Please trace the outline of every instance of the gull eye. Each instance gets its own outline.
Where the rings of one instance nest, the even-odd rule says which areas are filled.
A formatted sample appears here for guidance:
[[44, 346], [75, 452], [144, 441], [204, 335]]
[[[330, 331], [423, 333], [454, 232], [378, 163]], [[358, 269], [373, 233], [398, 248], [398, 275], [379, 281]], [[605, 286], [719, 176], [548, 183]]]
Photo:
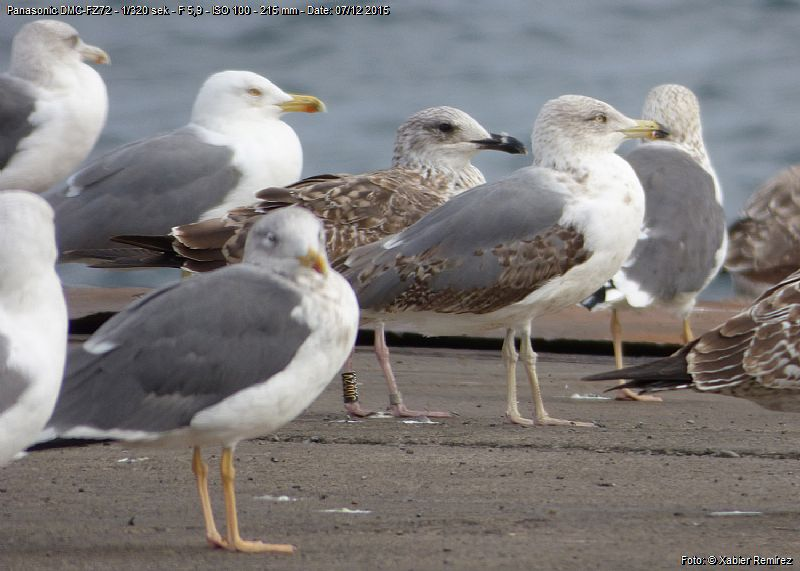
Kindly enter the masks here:
[[67, 38], [67, 42], [70, 47], [77, 47], [79, 43], [80, 39], [78, 35], [72, 35]]
[[250, 87], [252, 88], [247, 89], [247, 92], [250, 96], [255, 97], [259, 97], [263, 95], [263, 91], [259, 89], [254, 87]]
[[441, 122], [443, 123], [439, 123], [437, 127], [440, 132], [445, 133], [449, 133], [453, 131], [454, 130], [454, 126], [450, 123], [446, 122]]
[[262, 243], [271, 247], [276, 245], [279, 241], [278, 237], [275, 233], [271, 231], [267, 231], [263, 236]]
[[601, 113], [600, 113], [593, 118], [594, 121], [598, 123], [603, 124], [607, 123], [608, 118], [605, 114]]

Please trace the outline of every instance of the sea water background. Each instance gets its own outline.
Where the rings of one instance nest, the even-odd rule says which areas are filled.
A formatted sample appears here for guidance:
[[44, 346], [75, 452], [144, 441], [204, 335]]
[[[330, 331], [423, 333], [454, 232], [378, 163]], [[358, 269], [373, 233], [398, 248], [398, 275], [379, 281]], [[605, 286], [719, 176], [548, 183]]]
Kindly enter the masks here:
[[[266, 76], [287, 91], [315, 94], [325, 101], [330, 112], [316, 115], [290, 114], [285, 118], [300, 135], [305, 151], [304, 176], [325, 172], [364, 172], [389, 165], [395, 129], [410, 114], [429, 105], [452, 105], [467, 111], [491, 131], [506, 131], [528, 143], [532, 124], [542, 102], [565, 93], [586, 94], [605, 100], [631, 116], [637, 116], [649, 87], [673, 81], [690, 86], [701, 99], [706, 143], [723, 186], [727, 216], [732, 221], [754, 188], [779, 170], [800, 160], [800, 3], [788, 0], [704, 2], [693, 0], [572, 0], [567, 2], [419, 0], [385, 0], [392, 13], [387, 16], [232, 16], [98, 16], [58, 17], [77, 27], [85, 41], [102, 47], [112, 56], [112, 66], [100, 66], [111, 100], [108, 123], [94, 153], [186, 124], [198, 87], [209, 74], [225, 69], [248, 69]], [[20, 26], [36, 17], [7, 15], [7, 6], [57, 6], [61, 3], [20, 1], [0, 3], [0, 66], [7, 67], [11, 39]], [[532, 158], [484, 152], [475, 161], [491, 181], [529, 163]], [[139, 283], [152, 280], [152, 273], [103, 273], [71, 270], [63, 273], [69, 282]], [[713, 298], [730, 294], [722, 279], [704, 297]], [[257, 7], [271, 2], [240, 1], [215, 4]], [[306, 8], [307, 2], [278, 1], [275, 6]], [[167, 0], [165, 5], [176, 10], [178, 2]], [[161, 3], [137, 2], [154, 8]]]

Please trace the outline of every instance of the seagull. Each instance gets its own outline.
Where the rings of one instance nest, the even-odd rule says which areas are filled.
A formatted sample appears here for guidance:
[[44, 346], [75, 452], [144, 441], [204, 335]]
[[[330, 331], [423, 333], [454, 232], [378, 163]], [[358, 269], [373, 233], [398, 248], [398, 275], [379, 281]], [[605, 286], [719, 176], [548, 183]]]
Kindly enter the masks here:
[[[588, 308], [611, 308], [611, 328], [616, 366], [622, 369], [622, 329], [619, 316], [621, 310], [661, 306], [670, 309], [683, 319], [682, 339], [685, 344], [694, 337], [690, 327], [689, 317], [698, 295], [715, 277], [723, 262], [727, 245], [726, 224], [720, 187], [703, 141], [698, 98], [691, 90], [681, 85], [667, 84], [654, 87], [646, 96], [642, 116], [666, 125], [670, 135], [656, 141], [645, 141], [625, 157], [638, 176], [645, 193], [645, 217], [641, 235], [631, 255], [611, 281], [583, 303]], [[656, 397], [637, 395], [631, 391], [622, 390], [617, 397], [622, 400], [662, 400]]]
[[106, 121], [108, 100], [105, 84], [99, 74], [83, 61], [99, 64], [110, 63], [110, 57], [101, 49], [83, 42], [74, 27], [63, 22], [51, 20], [37, 20], [23, 26], [13, 38], [9, 70], [0, 76], [0, 190], [23, 188], [39, 194], [65, 178], [87, 157], [94, 146]]
[[729, 228], [730, 244], [725, 266], [731, 275], [737, 292], [748, 296], [755, 297], [800, 267], [800, 166], [790, 166], [767, 181], [751, 196], [744, 208], [742, 216]]
[[[212, 545], [234, 551], [292, 553], [293, 546], [243, 540], [239, 535], [234, 488], [233, 452], [238, 441], [271, 433], [300, 414], [323, 390], [349, 356], [358, 328], [358, 306], [352, 289], [339, 274], [329, 269], [322, 226], [312, 214], [295, 206], [264, 216], [251, 230], [245, 249], [243, 262], [160, 289], [138, 301], [110, 319], [68, 359], [67, 373], [45, 435], [58, 438], [109, 439], [145, 445], [194, 448], [193, 466], [204, 516], [207, 540]], [[215, 528], [207, 484], [207, 466], [201, 454], [201, 446], [222, 446], [221, 470], [227, 520], [226, 537]]]
[[[545, 102], [535, 122], [532, 138], [534, 165], [519, 170], [498, 181], [481, 185], [454, 197], [400, 233], [355, 250], [343, 260], [335, 261], [356, 291], [364, 320], [400, 325], [428, 335], [450, 335], [502, 329], [506, 331], [502, 354], [506, 368], [507, 394], [507, 415], [512, 422], [525, 425], [592, 425], [551, 418], [544, 409], [535, 370], [536, 357], [530, 339], [532, 319], [579, 302], [611, 277], [630, 253], [636, 241], [643, 218], [644, 202], [642, 187], [629, 164], [613, 152], [626, 137], [660, 137], [662, 128], [657, 122], [631, 120], [606, 103], [588, 97], [567, 95]], [[515, 373], [516, 363], [515, 333], [521, 337], [521, 356], [533, 392], [536, 420], [523, 418], [517, 406]]]
[[266, 186], [287, 184], [299, 178], [302, 166], [302, 149], [295, 131], [279, 118], [285, 113], [295, 111], [314, 113], [325, 110], [323, 103], [314, 96], [287, 94], [265, 78], [252, 72], [228, 70], [210, 75], [197, 94], [189, 124], [172, 132], [124, 145], [93, 161], [70, 177], [66, 186], [52, 189], [46, 196], [56, 211], [57, 240], [62, 251], [110, 246], [109, 237], [120, 234], [165, 234], [175, 225], [219, 216], [234, 206], [250, 203], [256, 190]]
[[60, 282], [54, 268], [57, 255], [52, 209], [42, 197], [23, 190], [0, 190], [0, 266], [3, 270], [0, 276], [0, 466], [7, 464], [19, 452], [33, 442], [45, 425], [53, 409], [62, 379], [66, 351], [68, 322], [66, 306]]
[[728, 395], [750, 400], [769, 410], [800, 413], [800, 292], [800, 271], [796, 271], [779, 283], [768, 289], [750, 306], [721, 325], [687, 344], [671, 356], [638, 366], [592, 375], [583, 380], [631, 379], [623, 387], [646, 392], [690, 388], [698, 392]]
[[[497, 150], [512, 154], [526, 154], [525, 145], [510, 135], [490, 133], [468, 114], [453, 107], [441, 106], [424, 109], [413, 114], [398, 128], [391, 168], [360, 174], [334, 174], [311, 177], [284, 188], [274, 187], [258, 191], [256, 204], [230, 210], [223, 217], [175, 227], [169, 236], [122, 236], [114, 240], [158, 252], [110, 250], [112, 258], [123, 257], [100, 267], [117, 267], [175, 265], [193, 271], [204, 271], [240, 261], [246, 236], [253, 224], [268, 212], [296, 204], [308, 209], [322, 219], [327, 233], [327, 252], [331, 259], [341, 258], [356, 248], [400, 231], [452, 197], [485, 181], [481, 171], [469, 161], [481, 150]], [[390, 412], [395, 416], [412, 417], [423, 415], [438, 417], [450, 415], [444, 411], [415, 411], [407, 408], [397, 387], [390, 363], [382, 324], [378, 322], [375, 333], [375, 351], [389, 387]], [[373, 414], [359, 405], [356, 374], [349, 366], [343, 377], [345, 408], [353, 416], [366, 416]]]

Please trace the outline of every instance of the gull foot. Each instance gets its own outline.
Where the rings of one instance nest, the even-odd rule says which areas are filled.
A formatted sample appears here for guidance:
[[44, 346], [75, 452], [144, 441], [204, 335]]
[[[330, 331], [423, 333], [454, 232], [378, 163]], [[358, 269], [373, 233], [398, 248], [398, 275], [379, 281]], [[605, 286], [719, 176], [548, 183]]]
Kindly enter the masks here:
[[392, 416], [400, 418], [416, 418], [420, 417], [437, 418], [449, 418], [453, 416], [453, 414], [446, 411], [431, 411], [427, 410], [423, 411], [410, 410], [402, 403], [397, 404], [393, 404], [387, 409]]
[[239, 538], [235, 539], [231, 542], [220, 537], [216, 538], [208, 537], [208, 541], [215, 547], [233, 551], [248, 553], [270, 553], [290, 555], [295, 553], [296, 547], [290, 544], [270, 544], [259, 541], [250, 541]]
[[370, 410], [366, 410], [361, 407], [360, 402], [356, 400], [356, 401], [349, 402], [344, 404], [346, 412], [352, 417], [363, 418], [369, 417], [377, 414], [377, 412]]
[[584, 422], [553, 418], [545, 415], [543, 418], [539, 418], [534, 421], [535, 426], [558, 426], [581, 427], [597, 427], [593, 422]]
[[615, 400], [624, 401], [649, 402], [662, 402], [662, 398], [656, 395], [642, 394], [638, 394], [630, 389], [622, 389], [616, 394]]
[[516, 413], [506, 413], [506, 417], [509, 422], [519, 425], [528, 427], [532, 427], [536, 423], [531, 419], [525, 418], [520, 415]]

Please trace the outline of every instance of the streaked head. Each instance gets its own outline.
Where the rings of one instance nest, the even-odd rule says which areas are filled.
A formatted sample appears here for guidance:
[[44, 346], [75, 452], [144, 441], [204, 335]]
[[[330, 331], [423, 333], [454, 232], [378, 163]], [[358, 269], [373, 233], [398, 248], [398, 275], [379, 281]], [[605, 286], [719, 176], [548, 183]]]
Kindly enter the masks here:
[[64, 22], [53, 20], [37, 20], [23, 26], [15, 36], [12, 43], [10, 73], [15, 76], [27, 79], [34, 79], [56, 66], [60, 66], [70, 62], [77, 64], [83, 61], [99, 64], [110, 63], [110, 59], [107, 53], [98, 47], [84, 43], [75, 28]]
[[593, 153], [613, 153], [626, 138], [659, 138], [663, 133], [664, 127], [653, 121], [631, 119], [606, 103], [589, 97], [574, 95], [565, 95], [545, 103], [536, 120], [533, 131], [532, 142], [535, 164], [545, 166], [556, 166], [569, 157], [578, 157], [582, 154]]
[[652, 88], [647, 94], [643, 108], [642, 117], [656, 121], [665, 126], [669, 133], [665, 140], [686, 144], [691, 146], [696, 144], [698, 139], [702, 145], [702, 134], [699, 102], [696, 96], [689, 88], [676, 84], [664, 84]]
[[409, 117], [397, 130], [393, 160], [393, 165], [415, 167], [432, 165], [449, 164], [455, 168], [466, 165], [475, 154], [482, 150], [497, 150], [513, 154], [524, 154], [526, 150], [523, 143], [511, 136], [490, 133], [471, 116], [456, 108], [444, 106], [423, 109]]
[[325, 249], [325, 234], [321, 222], [309, 211], [297, 206], [293, 206], [275, 210], [262, 216], [250, 229], [245, 246], [243, 262], [266, 266], [279, 264], [283, 267], [291, 266], [309, 268], [323, 275], [327, 274], [329, 265]]

